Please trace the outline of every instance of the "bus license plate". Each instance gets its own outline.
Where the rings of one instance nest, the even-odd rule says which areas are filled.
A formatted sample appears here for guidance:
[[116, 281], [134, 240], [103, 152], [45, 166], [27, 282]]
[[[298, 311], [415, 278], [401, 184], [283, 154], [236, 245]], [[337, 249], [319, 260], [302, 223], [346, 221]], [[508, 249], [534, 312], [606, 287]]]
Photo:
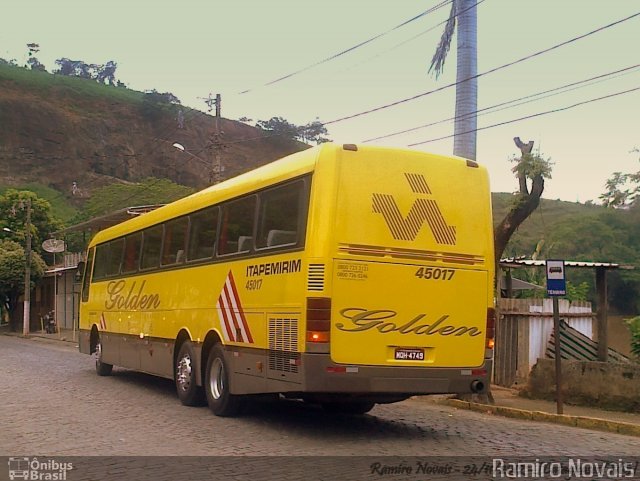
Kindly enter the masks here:
[[424, 354], [424, 350], [417, 348], [395, 348], [395, 360], [407, 360], [422, 361], [425, 359]]

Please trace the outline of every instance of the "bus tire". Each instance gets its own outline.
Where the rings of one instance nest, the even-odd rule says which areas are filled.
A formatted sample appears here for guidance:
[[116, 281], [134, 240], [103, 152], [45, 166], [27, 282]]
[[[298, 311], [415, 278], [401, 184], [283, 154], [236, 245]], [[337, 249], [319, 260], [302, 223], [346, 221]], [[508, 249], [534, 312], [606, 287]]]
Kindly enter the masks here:
[[223, 417], [231, 417], [239, 414], [242, 406], [242, 396], [232, 395], [229, 390], [228, 371], [228, 367], [225, 361], [223, 348], [220, 344], [216, 344], [212, 347], [208, 357], [204, 380], [203, 380], [207, 401], [211, 410], [215, 415]]
[[111, 374], [114, 365], [103, 362], [102, 357], [102, 346], [99, 334], [96, 333], [96, 342], [94, 350], [95, 360], [95, 365], [96, 373], [100, 376], [107, 376]]
[[367, 414], [375, 405], [376, 403], [364, 401], [349, 401], [347, 402], [328, 402], [321, 404], [324, 410], [330, 413], [336, 413], [358, 415]]
[[177, 395], [181, 403], [186, 406], [198, 406], [204, 404], [204, 397], [202, 388], [197, 385], [196, 375], [195, 350], [191, 341], [185, 340], [181, 345], [176, 358], [175, 371], [175, 382]]

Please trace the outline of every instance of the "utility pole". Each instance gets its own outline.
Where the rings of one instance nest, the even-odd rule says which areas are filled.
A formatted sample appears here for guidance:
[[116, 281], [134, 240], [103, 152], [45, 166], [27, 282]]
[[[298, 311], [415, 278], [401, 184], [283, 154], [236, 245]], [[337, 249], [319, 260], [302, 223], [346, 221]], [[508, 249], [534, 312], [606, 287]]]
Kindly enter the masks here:
[[221, 157], [222, 151], [225, 147], [222, 138], [223, 133], [220, 129], [221, 111], [221, 95], [216, 93], [215, 104], [216, 113], [215, 116], [215, 130], [212, 136], [210, 145], [213, 149], [213, 160], [210, 173], [210, 183], [215, 184], [220, 183], [223, 179], [223, 173], [224, 169]]
[[23, 336], [28, 336], [30, 328], [30, 298], [31, 284], [30, 280], [31, 254], [31, 199], [27, 199], [26, 209], [27, 209], [25, 230], [26, 236], [26, 240], [25, 255], [26, 259], [25, 270], [24, 300], [23, 317]]
[[221, 114], [221, 94], [216, 94], [215, 99], [210, 92], [207, 98], [200, 98], [204, 101], [208, 108], [208, 112], [211, 112], [215, 106], [214, 131], [206, 148], [214, 150], [209, 156], [213, 158], [209, 169], [209, 184], [215, 184], [220, 183], [223, 179], [224, 166], [222, 164], [222, 160], [221, 156], [222, 152], [226, 147], [222, 139], [223, 133], [220, 128]]

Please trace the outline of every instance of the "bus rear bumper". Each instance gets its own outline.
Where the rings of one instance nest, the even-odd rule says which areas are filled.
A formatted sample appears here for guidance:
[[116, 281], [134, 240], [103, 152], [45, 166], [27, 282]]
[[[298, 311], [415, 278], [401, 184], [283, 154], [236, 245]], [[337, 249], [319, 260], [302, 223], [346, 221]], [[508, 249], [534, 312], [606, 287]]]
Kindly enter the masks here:
[[434, 368], [383, 366], [363, 366], [336, 364], [325, 354], [302, 354], [302, 363], [304, 374], [304, 391], [323, 393], [379, 393], [416, 395], [425, 394], [459, 394], [484, 393], [488, 391], [493, 360], [487, 358], [481, 366], [470, 368]]

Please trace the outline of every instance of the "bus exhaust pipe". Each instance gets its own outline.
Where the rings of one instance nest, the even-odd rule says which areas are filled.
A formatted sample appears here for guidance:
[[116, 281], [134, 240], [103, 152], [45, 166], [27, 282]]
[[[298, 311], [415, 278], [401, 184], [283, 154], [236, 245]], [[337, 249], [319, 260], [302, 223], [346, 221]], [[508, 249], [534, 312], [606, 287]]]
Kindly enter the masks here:
[[473, 393], [478, 393], [484, 391], [485, 386], [483, 381], [475, 380], [471, 382], [471, 389]]

